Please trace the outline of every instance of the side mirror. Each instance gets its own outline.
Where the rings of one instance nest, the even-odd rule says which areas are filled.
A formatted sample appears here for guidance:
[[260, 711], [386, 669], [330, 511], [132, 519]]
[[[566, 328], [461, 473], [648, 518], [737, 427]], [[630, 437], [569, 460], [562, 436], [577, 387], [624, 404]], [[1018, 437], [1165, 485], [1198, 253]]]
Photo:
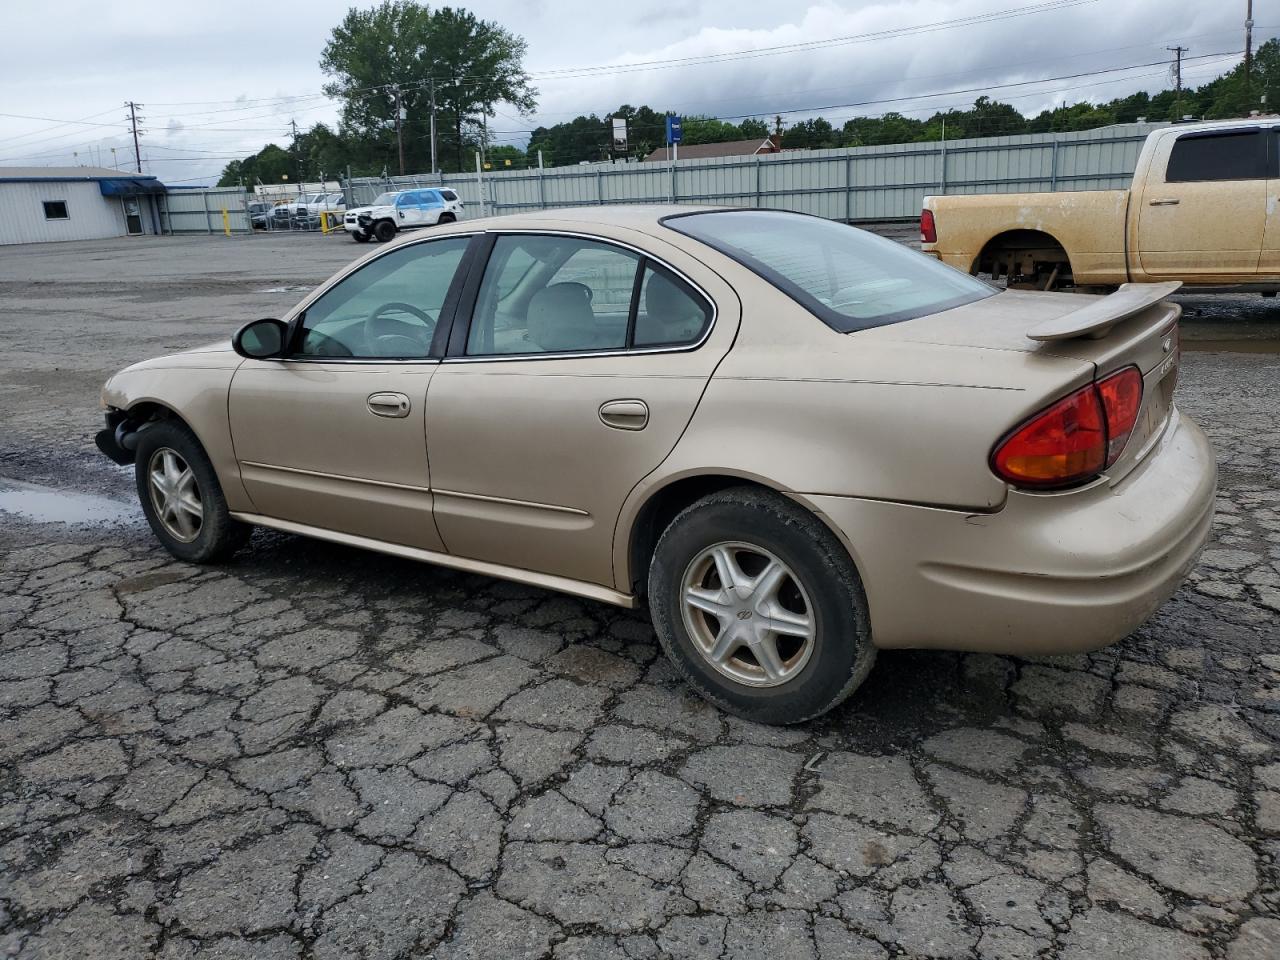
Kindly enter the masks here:
[[265, 318], [250, 322], [239, 329], [233, 337], [232, 346], [236, 353], [249, 359], [267, 359], [280, 356], [284, 351], [288, 325], [275, 318]]

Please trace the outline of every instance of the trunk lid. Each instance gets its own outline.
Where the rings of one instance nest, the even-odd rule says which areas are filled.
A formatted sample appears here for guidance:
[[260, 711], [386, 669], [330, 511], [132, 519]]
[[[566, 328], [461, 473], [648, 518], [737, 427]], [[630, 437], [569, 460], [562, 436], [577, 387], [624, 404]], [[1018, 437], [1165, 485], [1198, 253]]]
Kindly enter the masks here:
[[[1091, 363], [1098, 380], [1126, 366], [1136, 365], [1143, 375], [1143, 398], [1136, 425], [1120, 458], [1106, 472], [1111, 481], [1116, 483], [1146, 457], [1169, 422], [1179, 366], [1178, 324], [1181, 308], [1162, 299], [1177, 288], [1172, 284], [1128, 285], [1110, 296], [1010, 291], [938, 314], [857, 333], [856, 337], [875, 337], [909, 343], [934, 344], [982, 350], [1012, 351], [1040, 358], [1072, 359]], [[1064, 395], [1060, 378], [1046, 375], [1043, 393], [1027, 412], [1028, 416]], [[997, 426], [997, 441], [1000, 428], [1011, 429], [1016, 423]]]

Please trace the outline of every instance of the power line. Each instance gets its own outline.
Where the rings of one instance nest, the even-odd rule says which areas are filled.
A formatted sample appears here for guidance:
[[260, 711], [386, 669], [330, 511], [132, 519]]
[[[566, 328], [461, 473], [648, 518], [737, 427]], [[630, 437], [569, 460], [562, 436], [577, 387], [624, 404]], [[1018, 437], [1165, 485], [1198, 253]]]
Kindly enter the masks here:
[[1098, 0], [1050, 0], [1050, 2], [1009, 9], [991, 11], [943, 21], [893, 28], [861, 34], [730, 52], [618, 64], [568, 68], [531, 73], [531, 79], [553, 79], [592, 75], [633, 72], [651, 69], [663, 69], [697, 64], [747, 59], [897, 38], [1050, 12], [1094, 3]]

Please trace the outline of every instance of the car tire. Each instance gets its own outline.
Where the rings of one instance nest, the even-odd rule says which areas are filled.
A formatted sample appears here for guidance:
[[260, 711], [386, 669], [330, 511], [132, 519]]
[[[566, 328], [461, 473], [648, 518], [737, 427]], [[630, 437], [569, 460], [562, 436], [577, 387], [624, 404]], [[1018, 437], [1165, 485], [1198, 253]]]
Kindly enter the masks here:
[[[213, 563], [225, 560], [248, 541], [253, 527], [232, 518], [214, 468], [198, 440], [186, 425], [174, 420], [151, 421], [139, 430], [136, 450], [135, 473], [137, 492], [149, 525], [164, 547], [176, 558], [193, 563]], [[163, 479], [152, 479], [155, 473], [163, 474]], [[198, 514], [189, 508], [198, 506]]]
[[393, 222], [387, 220], [383, 220], [374, 225], [373, 232], [374, 237], [380, 242], [388, 242], [394, 239], [397, 231], [396, 226]]
[[457, 222], [454, 214], [450, 213], [445, 213], [440, 216], [438, 223], [440, 224], [444, 224]]
[[352, 236], [353, 240], [358, 243], [368, 243], [371, 237], [366, 233], [358, 231], [353, 231]]
[[[659, 539], [649, 571], [648, 590], [650, 611], [658, 638], [678, 672], [709, 701], [729, 712], [755, 722], [784, 725], [799, 723], [829, 711], [848, 697], [865, 679], [875, 660], [865, 594], [857, 570], [839, 539], [810, 512], [779, 494], [751, 487], [736, 487], [714, 493], [690, 505], [673, 519]], [[725, 592], [720, 574], [726, 568], [739, 588]], [[715, 614], [703, 606], [714, 595]], [[696, 593], [696, 604], [686, 602], [689, 589]], [[777, 633], [769, 627], [787, 622]]]

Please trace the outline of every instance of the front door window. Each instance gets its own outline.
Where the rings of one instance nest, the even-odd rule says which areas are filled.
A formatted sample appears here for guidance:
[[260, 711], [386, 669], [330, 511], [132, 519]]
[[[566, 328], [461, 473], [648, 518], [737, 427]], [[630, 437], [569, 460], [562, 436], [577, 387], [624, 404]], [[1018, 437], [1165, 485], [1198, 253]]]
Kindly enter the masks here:
[[469, 242], [469, 237], [455, 237], [401, 247], [373, 260], [326, 291], [304, 311], [295, 352], [300, 357], [414, 359], [427, 358], [445, 298]]

